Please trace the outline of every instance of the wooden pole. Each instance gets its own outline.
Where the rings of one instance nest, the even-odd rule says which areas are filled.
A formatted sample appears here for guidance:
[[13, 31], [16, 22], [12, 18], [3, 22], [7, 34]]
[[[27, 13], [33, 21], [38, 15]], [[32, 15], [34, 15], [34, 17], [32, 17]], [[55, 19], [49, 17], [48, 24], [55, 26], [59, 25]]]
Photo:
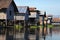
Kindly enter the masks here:
[[[13, 40], [13, 27], [12, 27], [8, 25], [9, 26], [6, 26], [7, 31], [6, 29], [7, 32], [6, 33], [6, 40]], [[9, 21], [10, 21], [10, 20], [9, 19]]]
[[36, 35], [36, 40], [39, 40], [39, 26], [38, 28], [39, 24], [38, 22], [37, 24]]
[[29, 32], [28, 21], [25, 21], [24, 24], [25, 31], [24, 34], [24, 40], [29, 40], [28, 35], [29, 37]]
[[[50, 20], [50, 25], [52, 25], [52, 17]], [[50, 33], [52, 36], [52, 28], [50, 28]]]
[[42, 21], [42, 27], [43, 25], [42, 30], [42, 36], [44, 36], [44, 15]]
[[48, 23], [47, 25], [47, 19], [46, 22], [46, 34], [47, 32], [47, 27]]

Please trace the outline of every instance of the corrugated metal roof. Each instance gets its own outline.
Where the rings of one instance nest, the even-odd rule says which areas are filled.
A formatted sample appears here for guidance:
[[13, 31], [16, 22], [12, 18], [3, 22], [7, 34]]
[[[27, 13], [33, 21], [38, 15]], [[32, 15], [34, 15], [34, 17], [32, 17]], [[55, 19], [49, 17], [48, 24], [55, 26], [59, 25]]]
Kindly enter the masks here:
[[28, 6], [19, 6], [18, 8], [17, 6], [19, 13], [26, 13], [26, 12], [28, 8]]

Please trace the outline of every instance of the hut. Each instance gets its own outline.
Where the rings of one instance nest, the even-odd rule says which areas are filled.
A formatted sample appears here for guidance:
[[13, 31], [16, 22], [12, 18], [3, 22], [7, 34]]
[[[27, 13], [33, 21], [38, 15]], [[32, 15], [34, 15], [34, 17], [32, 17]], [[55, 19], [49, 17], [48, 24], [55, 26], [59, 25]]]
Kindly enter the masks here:
[[29, 32], [29, 28], [28, 23], [30, 12], [29, 11], [29, 7], [27, 6], [19, 6], [18, 8], [17, 6], [19, 13], [18, 12], [15, 16], [15, 21], [16, 19], [15, 23], [19, 25], [22, 25], [22, 27], [20, 31], [24, 33], [24, 40], [28, 40], [29, 38], [28, 39]]
[[[0, 0], [0, 23], [4, 21], [7, 21], [5, 22], [12, 20], [14, 20], [14, 15], [17, 11], [18, 12], [15, 2], [12, 0]], [[8, 22], [7, 25], [9, 25]]]
[[[15, 13], [18, 12], [16, 5], [14, 1], [15, 0], [0, 0], [0, 24], [2, 21], [2, 25], [0, 25], [0, 29], [1, 27], [0, 32], [1, 33], [3, 34], [3, 31], [5, 35], [6, 35], [3, 39], [5, 38], [7, 40], [13, 40], [13, 32], [15, 31], [12, 30], [14, 23], [13, 25], [14, 17]], [[3, 22], [5, 25], [3, 27]], [[1, 31], [1, 29], [2, 29], [2, 30]], [[5, 33], [6, 33], [7, 34], [5, 34]], [[11, 35], [10, 36], [10, 34], [11, 34]]]

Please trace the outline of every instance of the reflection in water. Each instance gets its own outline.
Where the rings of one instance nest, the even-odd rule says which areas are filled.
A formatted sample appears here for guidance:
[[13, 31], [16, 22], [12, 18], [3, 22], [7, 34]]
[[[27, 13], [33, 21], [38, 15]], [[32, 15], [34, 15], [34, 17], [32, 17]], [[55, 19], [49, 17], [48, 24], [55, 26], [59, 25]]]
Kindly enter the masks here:
[[[39, 40], [60, 40], [60, 29], [54, 29], [56, 30], [52, 30], [50, 34], [45, 34], [44, 36], [40, 35]], [[16, 32], [18, 33], [14, 34], [14, 40], [24, 40], [24, 32]], [[34, 34], [30, 34], [29, 36], [30, 40], [36, 40], [36, 35]], [[5, 40], [6, 39], [6, 35], [4, 34], [5, 35], [1, 34], [0, 36], [0, 40], [3, 40], [1, 39]], [[35, 33], [36, 33], [36, 32], [35, 31]]]
[[60, 40], [60, 34], [56, 33], [58, 34], [53, 34], [52, 36], [52, 40]]
[[46, 40], [60, 40], [60, 31], [56, 30], [55, 30], [51, 32], [53, 33], [46, 36]]
[[43, 39], [45, 40], [46, 38], [46, 36], [44, 36]]
[[[42, 37], [40, 37], [40, 40], [60, 40], [60, 29], [52, 29], [54, 30], [50, 31], [50, 33], [46, 35], [45, 35]], [[41, 36], [41, 35], [40, 34], [40, 36]]]

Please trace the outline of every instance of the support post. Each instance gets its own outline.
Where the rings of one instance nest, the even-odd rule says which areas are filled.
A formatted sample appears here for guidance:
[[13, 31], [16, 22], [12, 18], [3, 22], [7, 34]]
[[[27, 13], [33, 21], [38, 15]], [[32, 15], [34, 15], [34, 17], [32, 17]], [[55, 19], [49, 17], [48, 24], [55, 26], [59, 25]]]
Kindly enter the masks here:
[[6, 35], [6, 40], [13, 40], [13, 33], [10, 34], [10, 31], [8, 26], [8, 30], [7, 28], [6, 32], [7, 30]]
[[8, 27], [6, 24], [6, 40], [13, 40], [13, 27], [12, 27], [8, 25]]
[[24, 29], [25, 33], [24, 31], [24, 40], [29, 40], [29, 36], [28, 38], [29, 34], [29, 32], [28, 21], [25, 21], [24, 24], [25, 31]]
[[[52, 25], [52, 17], [50, 20], [50, 25]], [[52, 28], [50, 28], [50, 33], [52, 36]]]
[[42, 36], [44, 36], [44, 15], [42, 21], [42, 27], [43, 25], [42, 30]]
[[37, 24], [36, 35], [36, 40], [39, 40], [39, 28]]
[[46, 22], [46, 34], [47, 32], [47, 27], [48, 23], [47, 25], [47, 19]]

